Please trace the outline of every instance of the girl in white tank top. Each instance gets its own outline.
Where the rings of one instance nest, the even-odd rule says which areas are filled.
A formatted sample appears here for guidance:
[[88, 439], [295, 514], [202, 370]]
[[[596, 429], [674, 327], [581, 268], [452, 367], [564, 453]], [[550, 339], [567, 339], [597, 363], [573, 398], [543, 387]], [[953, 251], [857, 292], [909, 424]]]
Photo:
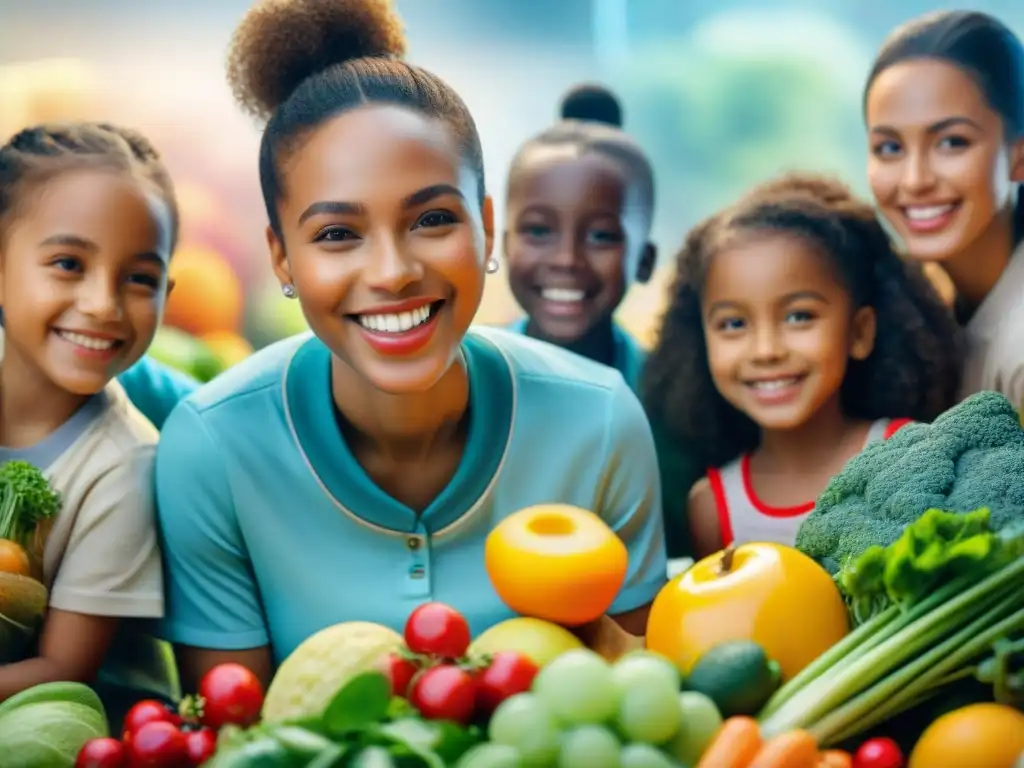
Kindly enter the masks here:
[[[729, 544], [759, 541], [794, 545], [798, 527], [832, 477], [867, 443], [886, 438], [908, 420], [930, 421], [955, 403], [962, 355], [957, 327], [951, 314], [918, 266], [901, 263], [871, 208], [838, 183], [823, 177], [789, 176], [759, 187], [690, 232], [677, 262], [677, 276], [659, 340], [645, 371], [647, 413], [661, 431], [702, 452], [703, 466], [713, 468], [691, 489], [686, 517], [695, 557], [704, 557]], [[666, 510], [671, 522], [683, 510]], [[666, 485], [680, 480], [665, 476]]]
[[[750, 454], [745, 454], [720, 468], [708, 468], [707, 477], [715, 503], [723, 546], [753, 542], [769, 542], [793, 545], [800, 525], [814, 508], [814, 500], [796, 506], [774, 507], [767, 504], [758, 497], [753, 487], [750, 470]], [[879, 419], [871, 425], [865, 445], [887, 439], [910, 420], [904, 419]]]

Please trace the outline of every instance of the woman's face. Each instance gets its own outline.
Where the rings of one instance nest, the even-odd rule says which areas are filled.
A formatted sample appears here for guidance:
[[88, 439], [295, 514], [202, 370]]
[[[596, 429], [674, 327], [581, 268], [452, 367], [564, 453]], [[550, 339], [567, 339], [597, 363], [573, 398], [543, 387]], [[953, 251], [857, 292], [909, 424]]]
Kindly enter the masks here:
[[869, 143], [868, 178], [879, 209], [898, 234], [909, 257], [923, 261], [945, 261], [964, 253], [985, 233], [999, 215], [1013, 206], [1013, 182], [1023, 179], [1020, 148], [1008, 140], [1001, 117], [989, 107], [974, 80], [960, 68], [940, 60], [922, 59], [900, 62], [883, 71], [870, 86], [865, 104]]
[[493, 245], [493, 219], [489, 200], [481, 210], [475, 176], [462, 160], [456, 142], [444, 124], [399, 107], [374, 105], [347, 112], [318, 128], [282, 166], [283, 199], [278, 203], [283, 242], [268, 230], [274, 268], [282, 284], [292, 284], [310, 327], [338, 358], [380, 390], [391, 393], [421, 392], [434, 385], [457, 357], [461, 342], [482, 300], [485, 261]]

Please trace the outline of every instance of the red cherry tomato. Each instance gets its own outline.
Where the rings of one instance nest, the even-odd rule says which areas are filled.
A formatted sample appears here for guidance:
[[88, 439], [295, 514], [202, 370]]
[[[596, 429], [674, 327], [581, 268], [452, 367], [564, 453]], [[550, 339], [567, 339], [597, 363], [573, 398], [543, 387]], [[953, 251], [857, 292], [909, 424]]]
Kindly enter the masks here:
[[79, 753], [75, 763], [75, 768], [127, 768], [127, 752], [125, 746], [115, 738], [96, 738], [85, 743]]
[[490, 663], [477, 677], [477, 707], [485, 713], [491, 713], [506, 699], [516, 694], [529, 691], [539, 668], [533, 661], [524, 655], [513, 651], [495, 653]]
[[886, 738], [873, 738], [863, 743], [853, 756], [853, 768], [902, 768], [905, 764], [903, 755], [899, 747], [893, 740]]
[[226, 663], [217, 666], [208, 671], [200, 681], [199, 694], [203, 700], [202, 711], [202, 723], [211, 728], [217, 729], [227, 724], [247, 726], [255, 722], [259, 717], [263, 702], [263, 690], [260, 681], [250, 670], [240, 664]]
[[453, 608], [442, 603], [432, 602], [420, 606], [413, 611], [408, 618], [404, 630], [404, 638], [409, 649], [414, 653], [453, 659], [463, 656], [469, 647], [471, 639], [469, 626], [465, 618]]
[[190, 766], [201, 766], [213, 756], [216, 750], [217, 742], [216, 732], [208, 728], [202, 728], [198, 730], [190, 731], [185, 733], [186, 751]]
[[145, 724], [133, 733], [127, 746], [130, 768], [179, 768], [189, 764], [185, 738], [185, 734], [170, 722], [151, 722]]
[[476, 683], [471, 674], [459, 667], [448, 665], [442, 665], [427, 669], [414, 678], [409, 693], [409, 701], [425, 719], [440, 720], [448, 720], [463, 724], [468, 723], [473, 716], [476, 700]]
[[124, 731], [130, 734], [135, 732], [142, 726], [150, 722], [168, 722], [176, 726], [182, 723], [181, 716], [162, 701], [148, 699], [137, 702], [128, 712], [124, 720]]
[[383, 661], [383, 671], [391, 683], [392, 695], [406, 698], [412, 680], [420, 668], [413, 661], [398, 654], [389, 654]]

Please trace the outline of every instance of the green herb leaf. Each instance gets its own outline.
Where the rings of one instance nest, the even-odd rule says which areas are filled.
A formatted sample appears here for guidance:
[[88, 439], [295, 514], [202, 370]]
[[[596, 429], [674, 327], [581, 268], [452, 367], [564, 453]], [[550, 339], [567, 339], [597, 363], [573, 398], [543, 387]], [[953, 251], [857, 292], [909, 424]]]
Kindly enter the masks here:
[[334, 697], [328, 705], [323, 716], [324, 725], [329, 735], [338, 736], [362, 729], [372, 724], [382, 721], [386, 716], [391, 698], [390, 682], [383, 674], [376, 672], [366, 672], [351, 679]]
[[328, 749], [326, 749], [315, 758], [306, 764], [306, 768], [339, 768], [344, 765], [345, 760], [348, 754], [348, 748], [340, 745], [333, 745]]
[[287, 750], [289, 754], [306, 762], [318, 756], [326, 750], [334, 748], [335, 744], [328, 739], [321, 735], [297, 726], [282, 725], [271, 727], [267, 733]]
[[369, 746], [360, 751], [350, 763], [350, 768], [395, 768], [396, 764], [388, 750], [380, 746]]

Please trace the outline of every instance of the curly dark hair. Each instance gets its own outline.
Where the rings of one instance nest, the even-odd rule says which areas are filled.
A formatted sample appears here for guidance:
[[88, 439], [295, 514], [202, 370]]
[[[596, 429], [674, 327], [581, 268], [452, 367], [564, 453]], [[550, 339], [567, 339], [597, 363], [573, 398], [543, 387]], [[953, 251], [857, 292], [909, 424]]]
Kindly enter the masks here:
[[758, 186], [732, 206], [702, 221], [690, 231], [677, 258], [677, 275], [669, 290], [669, 304], [657, 342], [645, 369], [642, 385], [643, 398], [652, 420], [663, 425], [670, 437], [695, 450], [705, 466], [719, 466], [757, 447], [760, 438], [758, 425], [724, 399], [714, 385], [708, 364], [702, 320], [701, 293], [708, 265], [725, 240], [738, 233], [778, 232], [802, 237], [834, 263], [856, 306], [873, 306], [878, 320], [874, 350], [865, 361], [850, 360], [840, 395], [844, 412], [855, 419], [904, 418], [929, 421], [956, 403], [963, 349], [958, 325], [918, 265], [901, 262], [870, 206], [854, 197], [842, 183], [827, 177], [793, 174]]
[[10, 220], [29, 197], [32, 189], [59, 174], [82, 168], [106, 168], [131, 174], [152, 184], [164, 200], [171, 214], [172, 236], [172, 253], [176, 242], [179, 226], [179, 214], [173, 185], [169, 174], [157, 151], [143, 135], [131, 129], [105, 123], [80, 122], [47, 124], [23, 129], [0, 147], [0, 229]]
[[394, 104], [442, 121], [450, 128], [478, 182], [478, 195], [482, 205], [485, 194], [483, 154], [477, 128], [463, 100], [440, 77], [402, 60], [406, 47], [403, 25], [390, 0], [262, 0], [249, 10], [234, 34], [227, 61], [228, 82], [241, 108], [266, 122], [261, 142], [259, 163], [262, 192], [271, 227], [281, 236], [277, 204], [284, 192], [280, 170], [284, 160], [310, 132], [329, 119], [366, 104]]

